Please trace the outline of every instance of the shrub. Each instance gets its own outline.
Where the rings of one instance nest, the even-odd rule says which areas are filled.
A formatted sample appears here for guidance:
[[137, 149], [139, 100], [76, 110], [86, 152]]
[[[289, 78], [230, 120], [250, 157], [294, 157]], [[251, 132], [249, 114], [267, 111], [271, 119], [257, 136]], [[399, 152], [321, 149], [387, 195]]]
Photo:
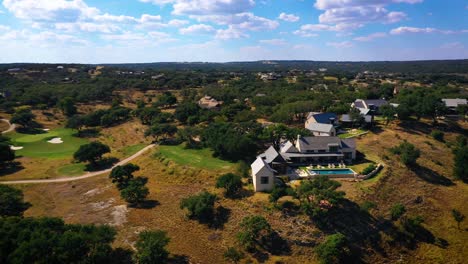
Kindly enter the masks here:
[[181, 200], [180, 207], [182, 209], [188, 209], [188, 216], [191, 218], [196, 218], [200, 220], [206, 220], [210, 218], [213, 214], [214, 204], [217, 199], [216, 195], [210, 193], [206, 191], [204, 191], [196, 195], [190, 196], [187, 198]]
[[230, 247], [225, 251], [223, 255], [225, 259], [234, 263], [238, 263], [243, 257], [244, 259], [244, 254], [241, 252], [232, 247]]
[[430, 135], [436, 140], [442, 142], [444, 141], [444, 133], [441, 131], [437, 130], [433, 130]]
[[261, 216], [255, 215], [257, 216], [248, 216], [243, 219], [240, 224], [240, 231], [237, 235], [238, 242], [244, 247], [248, 250], [254, 250], [257, 244], [261, 244], [269, 237], [272, 232], [271, 226], [265, 218]]
[[216, 188], [224, 188], [226, 192], [226, 197], [231, 197], [238, 193], [242, 188], [242, 181], [241, 177], [231, 173], [228, 173], [223, 175], [218, 178], [216, 184]]
[[121, 197], [130, 204], [137, 205], [144, 201], [148, 195], [149, 194], [149, 190], [148, 189], [145, 185], [146, 185], [148, 178], [138, 177], [137, 178], [130, 180], [125, 187], [121, 191]]
[[362, 175], [366, 175], [370, 173], [376, 169], [377, 168], [376, 164], [370, 164], [369, 166], [364, 169], [361, 173]]
[[413, 165], [417, 162], [416, 161], [420, 156], [420, 150], [416, 148], [413, 144], [410, 143], [405, 140], [405, 141], [400, 144], [400, 145], [390, 149], [391, 152], [396, 155], [399, 155], [400, 157], [401, 162], [407, 166], [409, 165]]
[[346, 254], [346, 243], [347, 245], [346, 237], [340, 233], [329, 235], [323, 243], [317, 246], [315, 250], [319, 258], [320, 262], [324, 264], [335, 263], [340, 263]]
[[165, 247], [167, 246], [170, 240], [167, 236], [167, 233], [163, 231], [144, 231], [139, 234], [138, 240], [136, 243], [136, 247], [137, 251], [136, 255], [137, 263], [142, 264], [160, 263], [164, 263], [168, 260], [169, 253]]
[[394, 221], [399, 219], [406, 211], [406, 210], [405, 206], [400, 203], [397, 203], [393, 205], [390, 210], [391, 215], [391, 219], [394, 220]]
[[24, 198], [22, 191], [9, 186], [0, 184], [0, 216], [22, 216], [24, 211], [30, 207], [29, 203], [24, 202], [23, 198]]
[[360, 206], [361, 210], [366, 211], [364, 212], [368, 212], [372, 209], [377, 207], [376, 203], [369, 201], [364, 201]]

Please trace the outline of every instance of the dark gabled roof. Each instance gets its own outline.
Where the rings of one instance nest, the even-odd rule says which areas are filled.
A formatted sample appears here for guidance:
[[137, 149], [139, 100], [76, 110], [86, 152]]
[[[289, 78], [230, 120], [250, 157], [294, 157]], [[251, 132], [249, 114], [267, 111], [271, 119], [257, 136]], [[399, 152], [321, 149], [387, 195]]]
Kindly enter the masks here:
[[382, 99], [373, 99], [369, 100], [365, 100], [366, 104], [369, 105], [373, 105], [377, 107], [380, 107], [384, 105], [386, 105], [389, 103], [386, 100]]
[[308, 150], [324, 149], [328, 149], [329, 144], [334, 144], [341, 145], [341, 139], [338, 137], [301, 137], [298, 141], [300, 152], [304, 152]]
[[337, 120], [338, 117], [337, 116], [335, 113], [316, 113], [309, 116], [310, 117], [314, 117], [317, 123], [328, 124], [330, 124], [330, 120], [332, 119]]
[[354, 107], [359, 108], [366, 108], [362, 100], [358, 99], [354, 102]]

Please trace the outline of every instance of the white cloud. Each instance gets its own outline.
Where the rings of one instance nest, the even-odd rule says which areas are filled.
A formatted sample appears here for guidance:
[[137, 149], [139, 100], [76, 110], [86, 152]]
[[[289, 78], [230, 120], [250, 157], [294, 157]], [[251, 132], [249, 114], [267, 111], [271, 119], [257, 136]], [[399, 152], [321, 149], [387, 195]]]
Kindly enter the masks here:
[[278, 46], [285, 45], [288, 43], [283, 39], [269, 39], [267, 40], [260, 40], [258, 41], [262, 44], [274, 45]]
[[168, 24], [170, 26], [176, 27], [180, 27], [186, 25], [190, 23], [188, 20], [173, 19], [169, 21]]
[[230, 26], [226, 29], [218, 29], [215, 38], [218, 39], [225, 40], [232, 39], [236, 39], [249, 37], [249, 35], [245, 33], [241, 30], [235, 27], [231, 26]]
[[391, 30], [389, 34], [396, 35], [412, 33], [432, 33], [449, 34], [464, 33], [468, 32], [467, 30], [453, 31], [455, 30], [444, 30], [433, 28], [425, 27], [427, 28], [410, 27], [402, 26], [404, 27], [399, 27]]
[[55, 25], [55, 29], [71, 33], [74, 32], [78, 31], [89, 32], [93, 32], [110, 33], [121, 30], [121, 28], [115, 25], [111, 24], [101, 24], [85, 22], [78, 22], [74, 23], [56, 23]]
[[327, 46], [331, 46], [337, 48], [348, 48], [353, 47], [353, 44], [349, 41], [344, 41], [342, 42], [326, 42]]
[[34, 33], [28, 30], [11, 30], [0, 36], [0, 41], [5, 41], [19, 43], [26, 43], [29, 45], [39, 47], [49, 47], [62, 44], [71, 45], [88, 45], [89, 42], [72, 35], [66, 34], [58, 34], [54, 32], [48, 31], [43, 31], [38, 33]]
[[10, 27], [5, 25], [0, 25], [0, 31], [5, 31], [10, 30]]
[[241, 13], [246, 11], [254, 7], [255, 3], [253, 0], [176, 0], [173, 6], [173, 13], [179, 15], [183, 14], [188, 15], [202, 15], [225, 14], [232, 14]]
[[300, 20], [300, 17], [293, 14], [287, 14], [283, 12], [279, 15], [278, 19], [280, 19], [284, 21], [291, 22], [296, 22]]
[[378, 38], [382, 38], [387, 36], [387, 34], [383, 32], [376, 32], [378, 33], [374, 33], [366, 36], [357, 37], [353, 40], [365, 42], [374, 40], [374, 39]]
[[335, 8], [339, 8], [355, 6], [373, 5], [377, 6], [386, 5], [393, 3], [405, 3], [412, 4], [421, 3], [424, 1], [422, 0], [316, 0], [316, 3], [313, 5], [318, 9], [323, 10]]
[[195, 24], [197, 25], [192, 25], [188, 27], [184, 28], [182, 28], [179, 30], [180, 34], [187, 35], [196, 34], [194, 35], [206, 34], [214, 32], [215, 30], [212, 26], [204, 24]]
[[34, 21], [46, 21], [69, 22], [73, 22], [85, 17], [93, 17], [99, 13], [98, 9], [89, 7], [84, 1], [80, 0], [71, 0], [73, 1], [59, 0], [4, 0], [3, 3], [4, 7], [16, 17], [22, 19]]

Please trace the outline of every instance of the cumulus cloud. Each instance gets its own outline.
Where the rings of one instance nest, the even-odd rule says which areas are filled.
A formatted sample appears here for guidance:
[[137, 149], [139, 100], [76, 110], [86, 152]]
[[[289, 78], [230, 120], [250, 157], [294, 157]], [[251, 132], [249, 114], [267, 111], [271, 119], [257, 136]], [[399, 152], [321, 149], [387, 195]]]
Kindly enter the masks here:
[[289, 22], [296, 22], [300, 20], [300, 17], [293, 14], [287, 14], [283, 12], [279, 15], [278, 19]]
[[232, 25], [225, 29], [218, 29], [215, 37], [217, 39], [223, 40], [234, 39], [245, 38], [250, 36], [238, 28], [232, 26]]
[[212, 26], [204, 24], [195, 24], [197, 25], [192, 25], [188, 27], [179, 29], [179, 32], [184, 35], [188, 35], [195, 34], [195, 35], [206, 34], [214, 32], [215, 30]]
[[411, 33], [435, 33], [448, 34], [463, 33], [466, 31], [464, 30], [459, 31], [447, 30], [443, 30], [434, 28], [426, 27], [427, 28], [410, 27], [402, 26], [404, 27], [399, 27], [391, 30], [389, 34], [396, 35]]

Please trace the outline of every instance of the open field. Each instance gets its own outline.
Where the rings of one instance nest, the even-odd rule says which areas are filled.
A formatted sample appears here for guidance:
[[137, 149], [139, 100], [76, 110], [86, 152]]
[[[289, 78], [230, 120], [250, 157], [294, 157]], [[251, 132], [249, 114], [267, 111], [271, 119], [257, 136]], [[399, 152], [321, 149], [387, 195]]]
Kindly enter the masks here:
[[[16, 151], [16, 155], [32, 158], [40, 158], [57, 159], [72, 158], [74, 152], [82, 145], [87, 143], [87, 140], [72, 136], [77, 131], [70, 129], [62, 128], [58, 128], [41, 134], [32, 134], [34, 135], [18, 133], [10, 134], [12, 144], [15, 146], [20, 146], [24, 147], [23, 149]], [[62, 139], [64, 143], [58, 144], [53, 144], [46, 142], [49, 140], [57, 137]]]
[[212, 155], [212, 151], [208, 149], [186, 149], [182, 144], [177, 146], [159, 146], [159, 152], [161, 156], [174, 162], [180, 165], [186, 165], [198, 168], [207, 169], [227, 169], [231, 168], [234, 164], [230, 162], [221, 160], [213, 157]]

